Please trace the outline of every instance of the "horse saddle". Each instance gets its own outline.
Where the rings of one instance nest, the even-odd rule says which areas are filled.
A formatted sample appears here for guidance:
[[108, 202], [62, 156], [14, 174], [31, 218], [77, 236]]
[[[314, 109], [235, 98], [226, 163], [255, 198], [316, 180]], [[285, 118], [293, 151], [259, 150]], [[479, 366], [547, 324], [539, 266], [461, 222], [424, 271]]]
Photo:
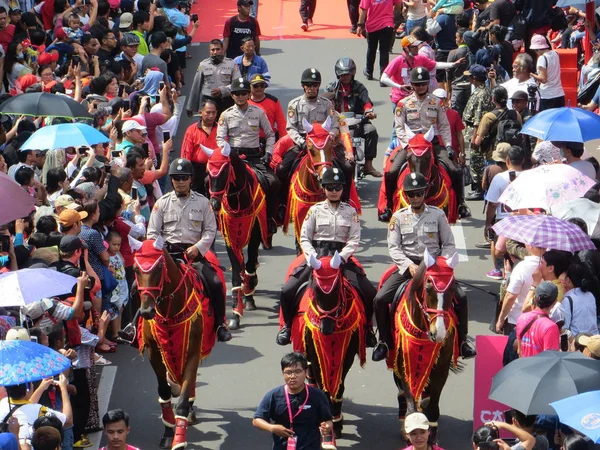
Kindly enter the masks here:
[[393, 316], [399, 305], [403, 295], [411, 279], [409, 279], [400, 284], [400, 285], [397, 289], [394, 295], [394, 296], [391, 309], [391, 315]]
[[255, 174], [259, 184], [262, 188], [265, 193], [269, 192], [268, 191], [268, 185], [269, 187], [268, 181], [264, 173], [260, 168], [256, 167], [260, 163], [262, 166], [262, 162], [258, 163], [252, 163], [248, 161], [245, 161], [249, 166]]

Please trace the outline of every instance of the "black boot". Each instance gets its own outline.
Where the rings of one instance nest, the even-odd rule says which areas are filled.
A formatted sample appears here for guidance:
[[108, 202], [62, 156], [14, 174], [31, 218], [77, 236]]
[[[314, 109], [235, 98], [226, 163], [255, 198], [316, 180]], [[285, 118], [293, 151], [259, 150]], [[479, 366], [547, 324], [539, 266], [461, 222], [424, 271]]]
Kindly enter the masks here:
[[457, 331], [460, 347], [460, 354], [463, 359], [472, 358], [478, 354], [475, 349], [468, 339], [468, 301], [465, 293], [459, 285], [455, 284], [454, 287], [457, 301], [454, 306], [458, 321], [457, 327]]
[[276, 339], [276, 343], [279, 345], [283, 346], [287, 345], [291, 343], [291, 329], [286, 326], [284, 326], [278, 333]]
[[387, 358], [388, 354], [388, 346], [385, 342], [381, 341], [377, 344], [377, 346], [374, 350], [372, 356], [372, 360], [376, 362], [381, 361]]
[[377, 344], [377, 339], [373, 330], [372, 327], [371, 327], [367, 325], [365, 328], [365, 335], [366, 347], [370, 348], [374, 348]]
[[460, 356], [464, 359], [469, 359], [474, 357], [477, 356], [477, 352], [475, 348], [471, 342], [467, 340], [466, 340], [461, 343], [460, 350]]
[[218, 326], [217, 331], [217, 338], [219, 342], [226, 342], [231, 340], [232, 336], [225, 324], [222, 324]]
[[461, 219], [466, 218], [470, 218], [472, 215], [470, 210], [467, 205], [463, 203], [464, 204], [460, 204], [458, 208], [458, 217]]
[[393, 214], [391, 208], [389, 208], [389, 207], [385, 209], [383, 213], [379, 215], [378, 220], [382, 222], [389, 222], [391, 219]]

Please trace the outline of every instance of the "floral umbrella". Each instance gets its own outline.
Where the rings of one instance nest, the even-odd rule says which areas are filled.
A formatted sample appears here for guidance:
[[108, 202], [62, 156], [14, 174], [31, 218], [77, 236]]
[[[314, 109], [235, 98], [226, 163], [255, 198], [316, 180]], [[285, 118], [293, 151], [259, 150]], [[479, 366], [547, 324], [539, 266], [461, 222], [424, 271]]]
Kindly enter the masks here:
[[10, 340], [12, 341], [0, 341], [0, 386], [8, 386], [21, 384], [31, 382], [58, 375], [71, 366], [70, 360], [54, 350], [42, 345], [28, 341]]

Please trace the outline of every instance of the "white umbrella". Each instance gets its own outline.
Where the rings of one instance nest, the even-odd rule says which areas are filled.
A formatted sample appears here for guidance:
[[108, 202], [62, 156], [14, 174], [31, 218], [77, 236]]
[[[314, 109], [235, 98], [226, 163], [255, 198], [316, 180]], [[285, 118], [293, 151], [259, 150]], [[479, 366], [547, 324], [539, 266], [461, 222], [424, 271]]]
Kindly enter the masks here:
[[600, 239], [600, 204], [594, 202], [588, 199], [582, 198], [574, 199], [551, 208], [551, 214], [556, 217], [562, 219], [579, 218], [586, 222], [590, 237]]
[[24, 306], [47, 297], [51, 297], [70, 293], [77, 280], [75, 277], [50, 269], [40, 268], [38, 269], [23, 269], [16, 271], [10, 272], [0, 275], [0, 306]]

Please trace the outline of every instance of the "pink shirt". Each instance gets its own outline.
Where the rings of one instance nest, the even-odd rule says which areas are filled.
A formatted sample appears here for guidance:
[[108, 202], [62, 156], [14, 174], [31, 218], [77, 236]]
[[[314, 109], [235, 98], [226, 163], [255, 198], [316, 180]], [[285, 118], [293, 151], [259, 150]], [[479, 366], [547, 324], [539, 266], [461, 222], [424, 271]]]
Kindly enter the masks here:
[[545, 314], [539, 310], [535, 310], [527, 313], [524, 313], [518, 318], [516, 326], [516, 333], [521, 342], [520, 349], [520, 357], [527, 357], [536, 355], [546, 350], [560, 350], [560, 338], [558, 326], [550, 319], [546, 317], [540, 317], [534, 322], [524, 336], [521, 336], [523, 329], [533, 320], [535, 316]]
[[[404, 55], [400, 55], [392, 60], [388, 65], [384, 71], [390, 78], [393, 81], [398, 84], [405, 85], [410, 85], [410, 72], [413, 68], [421, 66], [430, 72], [436, 67], [436, 61], [428, 58], [422, 55], [416, 55], [410, 63], [405, 59]], [[398, 89], [398, 88], [393, 87], [390, 95], [392, 103], [396, 103], [400, 100], [411, 94], [411, 92]]]
[[387, 27], [394, 27], [394, 6], [400, 3], [400, 0], [361, 0], [359, 5], [361, 9], [367, 10], [367, 18], [365, 24], [365, 28], [368, 33], [377, 31]]

